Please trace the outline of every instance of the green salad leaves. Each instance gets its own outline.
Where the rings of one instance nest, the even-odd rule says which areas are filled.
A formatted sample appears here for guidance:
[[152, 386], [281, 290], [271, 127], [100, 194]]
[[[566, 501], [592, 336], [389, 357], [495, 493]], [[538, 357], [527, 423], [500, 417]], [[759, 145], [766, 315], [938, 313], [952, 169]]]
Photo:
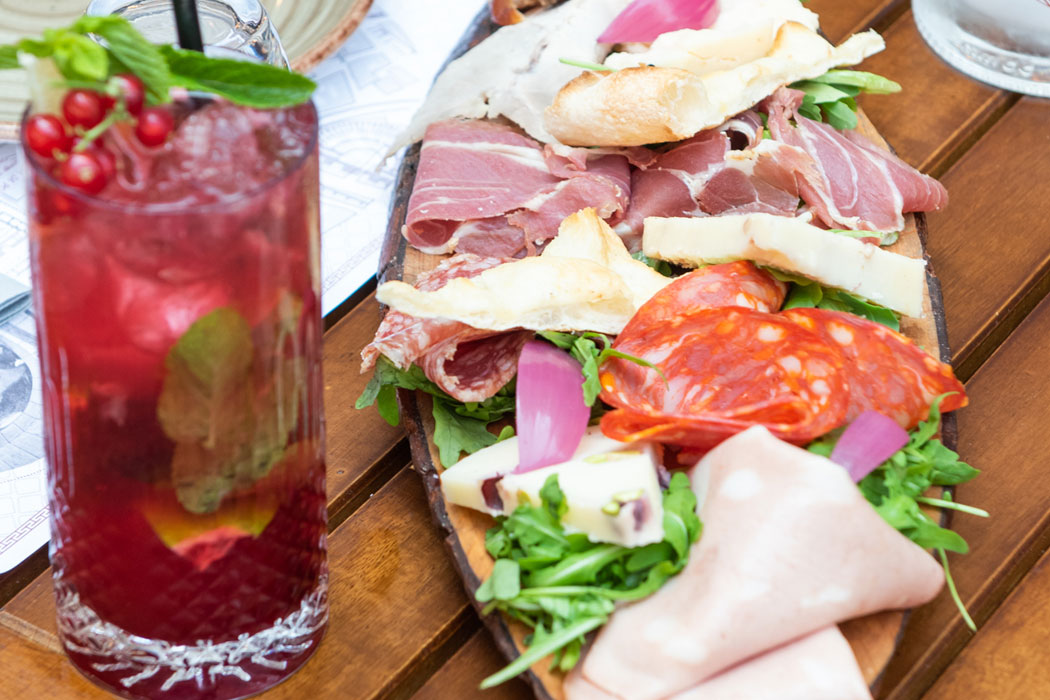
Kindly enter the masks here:
[[568, 671], [579, 659], [585, 635], [605, 623], [619, 601], [635, 600], [648, 596], [685, 567], [691, 546], [700, 536], [701, 524], [696, 514], [696, 498], [685, 473], [675, 473], [663, 495], [665, 540], [638, 548], [590, 542], [585, 534], [567, 534], [559, 522], [569, 506], [554, 474], [548, 478], [540, 492], [540, 505], [522, 504], [509, 516], [497, 518], [497, 525], [486, 533], [486, 549], [496, 560], [492, 573], [475, 592], [477, 600], [486, 604], [484, 613], [500, 610], [534, 629], [526, 640], [527, 650], [508, 666], [483, 681], [480, 687], [488, 688], [517, 676], [537, 661], [553, 653], [552, 668]]
[[0, 69], [19, 69], [18, 53], [53, 60], [61, 76], [73, 85], [109, 92], [109, 78], [119, 74], [132, 73], [142, 80], [150, 102], [154, 104], [170, 101], [169, 90], [174, 87], [210, 92], [237, 104], [259, 108], [276, 108], [299, 104], [308, 100], [317, 85], [305, 76], [276, 66], [240, 60], [208, 57], [201, 53], [151, 44], [124, 17], [109, 16], [82, 16], [66, 28], [45, 30], [42, 39], [23, 39], [12, 45], [0, 46]]
[[464, 403], [455, 400], [428, 379], [419, 366], [413, 365], [403, 371], [384, 356], [380, 356], [371, 379], [354, 406], [359, 410], [375, 404], [381, 416], [393, 427], [399, 424], [395, 389], [420, 390], [432, 396], [432, 413], [435, 423], [434, 439], [439, 451], [440, 460], [446, 467], [456, 463], [463, 452], [470, 454], [512, 435], [514, 430], [506, 425], [498, 436], [488, 430], [488, 426], [513, 412], [515, 407], [514, 386], [513, 381], [505, 386], [494, 396], [482, 402]]
[[[932, 487], [948, 487], [967, 482], [979, 474], [979, 470], [959, 460], [957, 453], [949, 449], [936, 437], [941, 421], [940, 405], [946, 394], [935, 399], [930, 408], [928, 418], [911, 431], [908, 443], [890, 458], [860, 481], [859, 486], [862, 493], [884, 520], [921, 547], [936, 550], [944, 566], [949, 589], [967, 625], [972, 629], [977, 629], [957, 594], [947, 563], [946, 550], [963, 554], [968, 551], [968, 543], [957, 533], [942, 526], [922, 509], [923, 505], [958, 511], [987, 518], [988, 513], [979, 509], [955, 503], [947, 490], [940, 499], [923, 496]], [[842, 431], [836, 431], [809, 445], [808, 450], [829, 457]]]
[[801, 116], [817, 121], [825, 121], [834, 128], [841, 130], [855, 128], [858, 123], [856, 114], [857, 108], [855, 97], [862, 92], [881, 94], [897, 93], [902, 89], [898, 83], [870, 72], [847, 70], [830, 70], [821, 76], [807, 80], [798, 81], [788, 86], [806, 93], [798, 111]]

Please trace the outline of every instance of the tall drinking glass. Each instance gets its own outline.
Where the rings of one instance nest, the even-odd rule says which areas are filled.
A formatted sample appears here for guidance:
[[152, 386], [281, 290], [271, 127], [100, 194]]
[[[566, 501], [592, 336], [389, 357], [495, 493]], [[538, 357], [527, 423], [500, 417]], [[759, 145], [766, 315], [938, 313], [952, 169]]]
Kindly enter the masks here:
[[[289, 64], [275, 28], [259, 0], [197, 0], [197, 4], [202, 36], [208, 54], [223, 57], [231, 53], [239, 53], [259, 61], [287, 68]], [[92, 0], [85, 11], [90, 15], [103, 15], [116, 14], [131, 22], [139, 32], [155, 43], [178, 44], [176, 27], [171, 0]]]
[[95, 195], [68, 186], [55, 176], [56, 165], [26, 148], [32, 270], [42, 369], [52, 529], [51, 552], [60, 638], [71, 661], [94, 681], [130, 698], [238, 698], [258, 692], [288, 676], [314, 652], [327, 624], [326, 505], [321, 380], [317, 117], [313, 104], [262, 112], [194, 96], [175, 101], [175, 128], [163, 146], [148, 148], [135, 141], [132, 125], [116, 123], [96, 146], [115, 160], [111, 180]]
[[1004, 89], [1050, 98], [1050, 0], [913, 0], [912, 7], [919, 31], [934, 51], [955, 68], [972, 77]]

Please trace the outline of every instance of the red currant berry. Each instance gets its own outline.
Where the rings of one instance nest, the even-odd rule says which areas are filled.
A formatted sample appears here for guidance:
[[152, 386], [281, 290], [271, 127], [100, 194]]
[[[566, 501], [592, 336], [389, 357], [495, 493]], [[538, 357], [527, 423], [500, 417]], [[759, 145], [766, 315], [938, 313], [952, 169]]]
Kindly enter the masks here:
[[135, 132], [139, 141], [146, 146], [154, 147], [163, 144], [174, 128], [174, 117], [169, 111], [161, 107], [152, 107], [143, 110], [139, 118]]
[[113, 152], [107, 149], [96, 142], [86, 150], [97, 159], [102, 169], [106, 182], [112, 180], [116, 173], [117, 160]]
[[61, 166], [60, 179], [64, 184], [91, 194], [98, 194], [107, 184], [104, 168], [95, 154], [87, 152], [73, 152]]
[[144, 103], [145, 91], [142, 81], [136, 76], [129, 74], [120, 74], [115, 77], [124, 101], [126, 110], [133, 116], [138, 116], [142, 111]]
[[69, 90], [62, 102], [62, 113], [67, 123], [71, 126], [78, 126], [89, 129], [97, 125], [104, 119], [106, 111], [103, 104], [102, 96], [98, 92], [80, 89]]
[[35, 153], [46, 158], [53, 158], [56, 151], [62, 153], [66, 152], [71, 148], [72, 142], [62, 122], [56, 116], [49, 114], [38, 114], [29, 117], [26, 123], [26, 142], [31, 150]]

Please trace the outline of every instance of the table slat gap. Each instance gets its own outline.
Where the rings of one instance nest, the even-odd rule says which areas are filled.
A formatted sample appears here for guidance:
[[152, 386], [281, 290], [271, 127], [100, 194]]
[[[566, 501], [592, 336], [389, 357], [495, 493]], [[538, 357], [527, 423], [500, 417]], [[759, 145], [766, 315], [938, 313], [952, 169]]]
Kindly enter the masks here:
[[388, 482], [407, 466], [411, 466], [411, 456], [407, 440], [403, 439], [391, 448], [389, 452], [356, 479], [351, 487], [339, 493], [330, 496], [328, 507], [328, 533], [332, 533], [361, 507]]
[[382, 700], [406, 700], [412, 697], [482, 629], [481, 624], [470, 605], [465, 605], [461, 611], [457, 614], [448, 628], [448, 635], [432, 646], [421, 649], [419, 655], [411, 661], [409, 666], [401, 677], [394, 680], [376, 697]]
[[36, 645], [48, 650], [59, 654], [63, 653], [62, 646], [57, 635], [53, 632], [41, 628], [29, 622], [0, 609], [0, 626], [10, 631]]

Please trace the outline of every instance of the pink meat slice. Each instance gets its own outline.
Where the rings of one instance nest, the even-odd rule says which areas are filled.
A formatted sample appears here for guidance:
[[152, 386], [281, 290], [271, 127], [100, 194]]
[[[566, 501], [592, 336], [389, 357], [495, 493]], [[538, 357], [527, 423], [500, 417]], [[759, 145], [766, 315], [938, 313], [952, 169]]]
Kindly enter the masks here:
[[[562, 219], [581, 208], [593, 206], [605, 217], [620, 217], [628, 205], [630, 181], [627, 156], [590, 154], [572, 148], [562, 156], [546, 154], [540, 144], [507, 124], [476, 120], [450, 120], [430, 125], [424, 138], [416, 177], [402, 233], [411, 245], [429, 253], [464, 252], [468, 251], [505, 254], [509, 250], [531, 252], [530, 245], [553, 238]], [[463, 222], [485, 221], [483, 243], [471, 242], [460, 248], [457, 244], [460, 234], [476, 234], [476, 229], [461, 229]], [[504, 231], [511, 241], [499, 246], [492, 241], [496, 220], [506, 223]]]
[[[372, 368], [381, 353], [402, 370], [417, 362], [428, 378], [452, 397], [464, 402], [481, 401], [492, 396], [515, 375], [518, 356], [523, 346], [534, 334], [525, 330], [502, 333], [478, 329], [456, 321], [441, 319], [421, 319], [391, 309], [383, 319], [372, 342], [362, 350], [362, 372]], [[443, 260], [435, 269], [421, 274], [415, 286], [425, 291], [431, 291], [441, 288], [454, 278], [475, 276], [506, 261], [502, 258], [460, 254]]]
[[743, 661], [835, 623], [881, 610], [909, 608], [930, 601], [944, 585], [943, 571], [930, 555], [887, 524], [867, 502], [843, 469], [826, 459], [776, 439], [766, 429], [756, 426], [721, 443], [704, 457], [691, 474], [694, 490], [704, 498], [698, 512], [705, 529], [684, 570], [650, 597], [617, 610], [595, 640], [579, 671], [588, 681], [616, 697], [638, 700], [660, 700], [692, 688]]
[[[800, 639], [793, 641], [736, 665], [698, 685], [671, 696], [668, 700], [871, 700], [871, 695], [850, 646], [836, 626], [829, 626]], [[621, 697], [612, 695], [587, 680], [577, 667], [566, 677], [565, 686], [567, 700], [617, 700]]]
[[[774, 139], [802, 150], [809, 156], [809, 160], [797, 160], [783, 165], [793, 171], [801, 197], [827, 226], [864, 230], [901, 230], [904, 225], [903, 213], [941, 209], [947, 202], [947, 192], [939, 182], [921, 173], [856, 132], [841, 132], [828, 125], [805, 118], [796, 113], [802, 99], [802, 92], [786, 88], [781, 88], [764, 102], [769, 113], [768, 126]], [[796, 126], [791, 126], [790, 118], [795, 118]]]

